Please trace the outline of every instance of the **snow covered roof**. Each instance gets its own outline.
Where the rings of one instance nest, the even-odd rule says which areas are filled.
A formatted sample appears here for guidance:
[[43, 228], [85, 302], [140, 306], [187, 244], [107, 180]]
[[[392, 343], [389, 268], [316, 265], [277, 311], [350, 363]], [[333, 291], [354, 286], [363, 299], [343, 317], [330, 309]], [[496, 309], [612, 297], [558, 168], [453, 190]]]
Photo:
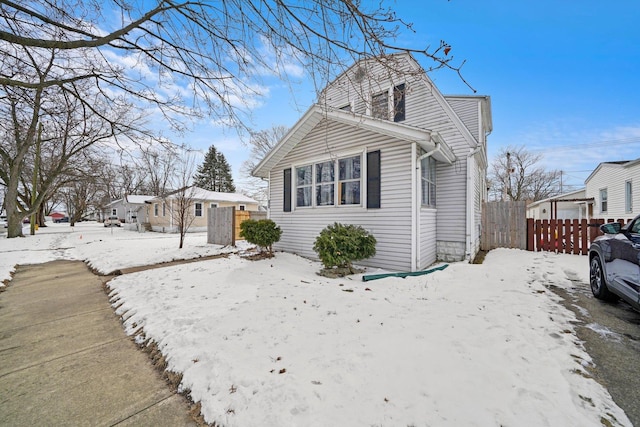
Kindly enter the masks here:
[[[259, 202], [247, 196], [240, 193], [231, 193], [210, 191], [199, 187], [193, 187], [193, 192], [189, 194], [189, 197], [196, 200], [201, 200], [215, 202], [247, 203], [254, 204], [259, 204]], [[171, 199], [176, 192], [175, 192], [167, 196]], [[151, 199], [162, 199], [162, 197], [154, 197]]]
[[131, 204], [143, 204], [148, 200], [155, 198], [155, 196], [147, 195], [126, 195], [125, 198], [125, 202]]

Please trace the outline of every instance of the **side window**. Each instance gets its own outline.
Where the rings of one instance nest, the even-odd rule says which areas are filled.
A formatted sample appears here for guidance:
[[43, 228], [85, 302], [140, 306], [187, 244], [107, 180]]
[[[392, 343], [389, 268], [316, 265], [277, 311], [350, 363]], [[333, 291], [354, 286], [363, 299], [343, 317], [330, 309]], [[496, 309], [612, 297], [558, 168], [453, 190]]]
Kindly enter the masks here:
[[163, 217], [166, 216], [166, 203], [163, 202], [162, 205], [162, 215]]
[[434, 207], [436, 206], [436, 167], [435, 160], [431, 157], [427, 157], [421, 160], [421, 182], [422, 204], [423, 206]]
[[210, 208], [218, 208], [218, 203], [210, 203]]
[[159, 210], [158, 205], [156, 202], [154, 205], [154, 216], [156, 216], [157, 218]]
[[239, 210], [241, 211], [245, 211], [246, 209], [246, 205], [240, 204], [238, 207]]
[[633, 210], [633, 201], [632, 182], [630, 181], [626, 181], [625, 184], [625, 211], [630, 214]]
[[201, 217], [202, 215], [202, 206], [203, 206], [201, 202], [197, 202], [194, 204], [195, 208], [195, 216], [197, 217]]
[[117, 208], [113, 208], [112, 211], [111, 216], [117, 216]]
[[600, 210], [602, 213], [607, 212], [608, 208], [608, 192], [606, 188], [602, 189], [600, 189], [600, 202], [601, 208]]

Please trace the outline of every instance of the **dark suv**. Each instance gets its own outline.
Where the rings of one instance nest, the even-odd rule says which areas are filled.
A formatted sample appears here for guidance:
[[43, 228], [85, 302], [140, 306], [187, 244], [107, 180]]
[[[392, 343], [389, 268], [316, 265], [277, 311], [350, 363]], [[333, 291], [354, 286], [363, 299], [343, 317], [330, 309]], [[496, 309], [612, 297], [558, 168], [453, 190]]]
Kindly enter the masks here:
[[589, 249], [590, 277], [590, 284], [593, 295], [597, 298], [604, 300], [614, 301], [621, 298], [628, 303], [635, 309], [640, 311], [640, 215], [623, 227], [618, 223], [603, 224], [600, 228], [605, 234], [595, 239]]

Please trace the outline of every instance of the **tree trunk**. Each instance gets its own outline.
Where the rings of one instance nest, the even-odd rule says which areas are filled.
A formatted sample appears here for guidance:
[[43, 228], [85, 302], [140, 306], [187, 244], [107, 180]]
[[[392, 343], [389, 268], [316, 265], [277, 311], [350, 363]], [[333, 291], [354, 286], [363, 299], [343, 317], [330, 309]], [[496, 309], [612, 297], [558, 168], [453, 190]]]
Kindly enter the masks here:
[[22, 228], [22, 221], [24, 217], [24, 214], [18, 210], [18, 206], [17, 202], [18, 198], [18, 188], [19, 174], [12, 169], [7, 188], [6, 187], [5, 205], [7, 216], [8, 229], [7, 232], [7, 238], [23, 237]]

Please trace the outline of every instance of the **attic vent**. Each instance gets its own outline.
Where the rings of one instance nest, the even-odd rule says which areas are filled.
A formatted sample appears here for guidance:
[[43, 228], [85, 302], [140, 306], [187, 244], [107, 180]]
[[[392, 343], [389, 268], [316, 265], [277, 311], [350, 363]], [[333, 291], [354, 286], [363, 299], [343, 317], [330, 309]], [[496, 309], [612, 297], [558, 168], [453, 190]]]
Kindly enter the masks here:
[[366, 75], [366, 71], [363, 67], [359, 67], [355, 70], [354, 75], [354, 81], [357, 83], [359, 83], [363, 81]]

